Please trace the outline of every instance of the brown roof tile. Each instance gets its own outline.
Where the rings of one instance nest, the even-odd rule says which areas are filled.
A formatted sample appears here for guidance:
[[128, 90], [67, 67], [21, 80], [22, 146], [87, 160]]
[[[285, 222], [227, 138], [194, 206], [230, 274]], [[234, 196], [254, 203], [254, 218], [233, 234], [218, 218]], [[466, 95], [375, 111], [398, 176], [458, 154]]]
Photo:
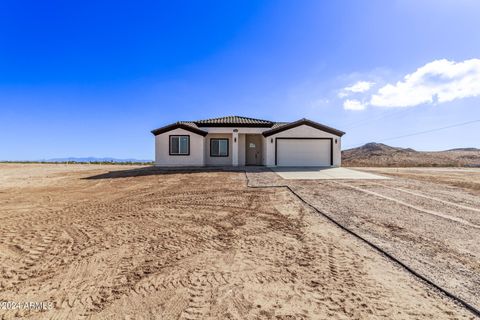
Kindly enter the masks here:
[[268, 136], [282, 131], [290, 129], [303, 124], [340, 136], [344, 135], [344, 132], [304, 118], [294, 122], [274, 122], [267, 120], [258, 119], [239, 116], [227, 116], [223, 117], [192, 121], [180, 121], [151, 131], [156, 135], [178, 128], [181, 128], [204, 136], [208, 133], [200, 128], [205, 127], [259, 127], [268, 128], [263, 133], [264, 136]]
[[221, 126], [226, 125], [230, 126], [234, 125], [243, 126], [253, 126], [270, 127], [274, 124], [272, 121], [252, 118], [245, 117], [239, 116], [226, 116], [224, 117], [215, 118], [207, 119], [203, 120], [193, 121], [198, 127], [207, 126]]

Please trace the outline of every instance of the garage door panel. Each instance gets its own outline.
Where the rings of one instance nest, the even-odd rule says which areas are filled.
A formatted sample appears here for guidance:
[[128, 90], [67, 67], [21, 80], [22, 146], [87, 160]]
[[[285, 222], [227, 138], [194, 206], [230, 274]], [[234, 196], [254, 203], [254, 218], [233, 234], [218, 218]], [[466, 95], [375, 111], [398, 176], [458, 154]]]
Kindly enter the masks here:
[[277, 138], [277, 166], [331, 166], [331, 139], [283, 139]]

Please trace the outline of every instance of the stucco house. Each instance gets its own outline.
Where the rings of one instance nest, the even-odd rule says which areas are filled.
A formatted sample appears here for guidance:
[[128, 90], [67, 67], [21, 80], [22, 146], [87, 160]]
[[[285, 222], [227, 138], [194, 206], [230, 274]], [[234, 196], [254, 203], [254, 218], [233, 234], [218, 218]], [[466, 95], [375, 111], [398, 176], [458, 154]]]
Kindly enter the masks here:
[[307, 119], [302, 119], [292, 122], [279, 122], [236, 116], [227, 116], [218, 118], [194, 121], [180, 121], [151, 131], [155, 137], [155, 166], [243, 166], [248, 165], [271, 166], [341, 166], [341, 138], [344, 132]]

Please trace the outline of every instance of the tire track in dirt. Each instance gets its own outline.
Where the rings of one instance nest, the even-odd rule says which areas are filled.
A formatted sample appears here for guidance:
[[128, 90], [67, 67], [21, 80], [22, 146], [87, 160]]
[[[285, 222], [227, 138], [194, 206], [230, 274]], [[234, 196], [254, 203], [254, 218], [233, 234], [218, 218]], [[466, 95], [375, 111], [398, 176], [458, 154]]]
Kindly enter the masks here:
[[463, 209], [478, 212], [480, 212], [480, 208], [475, 208], [452, 202], [438, 198], [430, 196], [402, 188], [396, 187], [391, 186], [379, 183], [371, 182], [370, 181], [371, 184], [376, 185], [398, 191], [406, 193], [423, 198], [432, 200]]
[[[303, 183], [294, 184], [295, 191], [299, 193], [309, 201], [335, 219], [371, 242], [404, 261], [426, 279], [430, 279], [458, 297], [475, 308], [476, 301], [478, 301], [478, 273], [474, 270], [480, 270], [480, 266], [475, 258], [474, 244], [472, 236], [468, 236], [469, 228], [462, 228], [457, 231], [461, 233], [461, 241], [454, 242], [454, 246], [450, 247], [448, 239], [441, 236], [442, 227], [451, 228], [446, 224], [438, 224], [437, 230], [422, 229], [435, 224], [435, 220], [422, 218], [403, 220], [407, 218], [402, 214], [398, 215], [401, 205], [397, 209], [377, 201], [368, 200], [371, 195], [364, 193], [365, 197], [350, 195], [342, 185], [332, 182], [317, 183], [320, 188], [315, 188], [313, 183]], [[394, 217], [393, 225], [384, 223]], [[321, 190], [321, 196], [317, 194], [316, 190]], [[361, 182], [367, 185], [371, 182]], [[462, 241], [466, 241], [462, 247]], [[355, 182], [360, 184], [360, 180]], [[456, 233], [457, 238], [460, 233]]]
[[[0, 229], [7, 231], [10, 226], [18, 228], [11, 233], [11, 245], [19, 245], [18, 251], [8, 250], [8, 256], [0, 258], [2, 276], [15, 268], [13, 264], [5, 265], [3, 261], [40, 256], [31, 267], [32, 277], [7, 289], [0, 287], [1, 295], [11, 299], [50, 299], [55, 302], [55, 309], [46, 313], [26, 312], [19, 315], [29, 318], [47, 317], [62, 319], [113, 319], [124, 318], [201, 319], [316, 319], [328, 316], [334, 319], [357, 318], [451, 318], [446, 312], [453, 310], [458, 317], [468, 318], [462, 309], [435, 295], [422, 297], [424, 288], [378, 256], [346, 238], [284, 190], [255, 190], [244, 188], [243, 173], [201, 173], [156, 175], [117, 179], [77, 181], [62, 179], [69, 191], [63, 195], [56, 195], [59, 207], [51, 211], [40, 206], [34, 213], [35, 220], [21, 226], [14, 219]], [[88, 182], [96, 184], [89, 192], [97, 192], [93, 198], [81, 192]], [[78, 191], [84, 201], [71, 203], [69, 199]], [[377, 278], [379, 268], [389, 276]], [[6, 313], [5, 319], [13, 318], [14, 314]]]
[[437, 216], [450, 221], [462, 224], [466, 226], [480, 230], [480, 225], [473, 224], [468, 221], [461, 218], [456, 217], [445, 214], [439, 212], [426, 209], [415, 206], [401, 200], [395, 199], [391, 197], [383, 195], [373, 191], [363, 189], [359, 187], [336, 181], [333, 181], [334, 183], [368, 194], [381, 198], [406, 206], [418, 211], [432, 215]]

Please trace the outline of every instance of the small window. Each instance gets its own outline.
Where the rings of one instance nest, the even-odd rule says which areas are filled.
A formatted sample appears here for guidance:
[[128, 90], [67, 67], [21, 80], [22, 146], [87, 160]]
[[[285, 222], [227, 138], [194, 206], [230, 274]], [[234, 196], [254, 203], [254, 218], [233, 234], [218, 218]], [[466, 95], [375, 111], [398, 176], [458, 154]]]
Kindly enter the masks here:
[[189, 155], [190, 153], [189, 146], [190, 148], [190, 139], [189, 141], [190, 136], [186, 135], [172, 135], [171, 137], [170, 135], [169, 154], [172, 155]]
[[229, 140], [227, 139], [221, 139], [215, 138], [217, 139], [210, 139], [210, 156], [213, 157], [228, 157], [229, 155]]

